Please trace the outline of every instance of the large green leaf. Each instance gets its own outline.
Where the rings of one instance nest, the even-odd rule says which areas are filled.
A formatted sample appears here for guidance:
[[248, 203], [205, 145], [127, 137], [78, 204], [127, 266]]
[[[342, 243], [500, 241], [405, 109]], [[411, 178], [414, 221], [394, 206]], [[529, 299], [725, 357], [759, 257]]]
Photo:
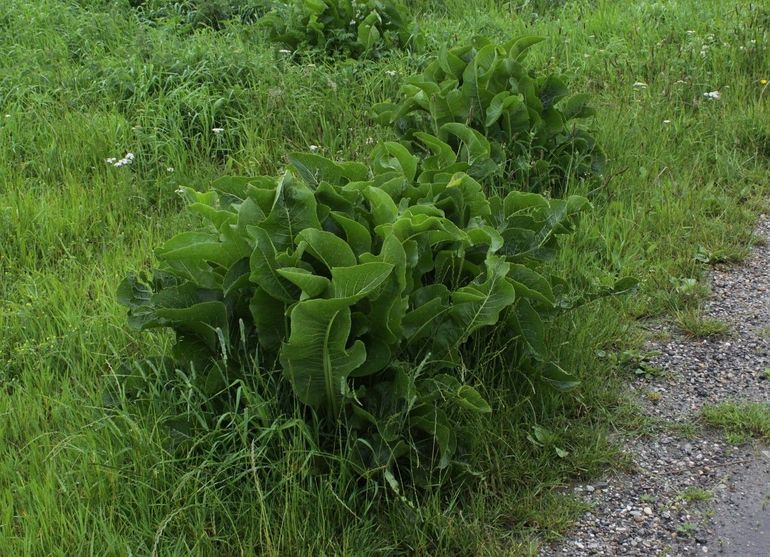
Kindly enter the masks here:
[[327, 158], [311, 153], [301, 153], [295, 152], [288, 155], [289, 161], [307, 183], [317, 186], [320, 182], [325, 181], [336, 184], [344, 174], [343, 168]]
[[305, 244], [305, 250], [330, 270], [335, 267], [348, 267], [356, 264], [356, 258], [349, 244], [331, 232], [310, 228], [300, 231], [297, 237], [297, 241]]
[[450, 348], [466, 340], [470, 335], [481, 327], [497, 324], [501, 312], [513, 304], [515, 297], [515, 291], [513, 286], [507, 279], [510, 264], [506, 263], [502, 258], [490, 255], [486, 261], [486, 273], [483, 281], [479, 280], [472, 283], [453, 292], [451, 296], [452, 306], [449, 312], [450, 319], [444, 322], [436, 332], [435, 341], [436, 346], [443, 349]]
[[511, 315], [511, 324], [514, 331], [518, 334], [535, 357], [542, 360], [546, 356], [545, 333], [545, 326], [540, 316], [527, 299], [520, 299], [514, 311]]
[[256, 246], [250, 257], [251, 281], [258, 285], [269, 294], [275, 298], [284, 302], [290, 303], [298, 299], [300, 290], [278, 273], [279, 265], [276, 260], [278, 254], [267, 231], [259, 227], [252, 227], [252, 232], [256, 239]]
[[555, 299], [550, 283], [547, 279], [532, 269], [522, 264], [511, 264], [511, 268], [508, 276], [513, 284], [517, 294], [521, 297], [525, 297], [539, 301], [553, 307]]
[[384, 142], [374, 150], [373, 155], [375, 170], [377, 174], [389, 171], [395, 171], [403, 175], [407, 180], [412, 181], [415, 179], [417, 170], [418, 158], [411, 153], [407, 148], [400, 144], [395, 142]]
[[156, 315], [168, 325], [172, 325], [179, 330], [195, 335], [203, 341], [212, 353], [221, 354], [228, 349], [229, 325], [227, 309], [224, 303], [217, 301], [212, 301], [193, 305], [187, 308], [160, 308], [156, 310]]
[[385, 192], [378, 188], [370, 186], [362, 192], [369, 202], [371, 207], [371, 214], [375, 225], [391, 223], [396, 219], [398, 212], [398, 207], [390, 196]]
[[277, 270], [278, 274], [301, 289], [304, 295], [311, 298], [318, 297], [329, 289], [331, 283], [328, 278], [314, 274], [306, 269], [295, 267], [285, 267]]
[[[254, 293], [249, 306], [257, 333], [257, 340], [264, 349], [271, 351], [278, 351], [287, 334], [286, 305], [281, 301], [273, 297], [261, 288], [257, 288]], [[268, 365], [273, 363], [268, 361]]]
[[564, 392], [571, 390], [577, 387], [581, 383], [578, 379], [564, 370], [559, 366], [552, 362], [548, 362], [543, 367], [541, 371], [541, 378], [557, 390]]
[[394, 265], [383, 262], [370, 262], [347, 267], [335, 267], [331, 269], [332, 279], [331, 284], [333, 297], [347, 300], [352, 304], [372, 293], [385, 281], [394, 269]]
[[317, 229], [321, 228], [317, 213], [317, 206], [314, 194], [303, 182], [287, 172], [282, 177], [275, 191], [273, 204], [267, 217], [259, 226], [266, 231], [277, 250], [283, 250], [293, 245], [294, 239], [300, 231], [309, 228]]
[[[380, 287], [375, 298], [369, 301], [369, 310], [367, 315], [369, 322], [370, 331], [366, 341], [371, 345], [377, 344], [380, 348], [375, 353], [381, 355], [386, 353], [385, 346], [389, 355], [391, 346], [397, 346], [402, 338], [402, 322], [407, 303], [405, 292], [406, 288], [406, 253], [400, 241], [393, 236], [388, 236], [383, 243], [383, 247], [377, 256], [361, 257], [364, 263], [377, 262], [381, 265], [391, 265], [392, 270]], [[366, 365], [361, 368], [361, 373], [372, 373], [384, 367], [381, 358], [374, 362], [368, 359]]]
[[415, 132], [415, 137], [431, 151], [433, 155], [424, 159], [422, 166], [424, 170], [436, 170], [443, 169], [453, 164], [456, 160], [457, 156], [451, 146], [434, 136], [423, 132]]
[[348, 300], [335, 299], [316, 299], [298, 302], [290, 312], [291, 330], [289, 339], [282, 347], [280, 359], [284, 372], [298, 398], [304, 403], [315, 408], [327, 406], [336, 411], [342, 398], [348, 390], [347, 377], [366, 360], [366, 350], [362, 341], [356, 341], [348, 348], [347, 344], [351, 326], [351, 318]]
[[360, 255], [371, 250], [372, 237], [368, 229], [360, 223], [339, 212], [332, 212], [330, 216], [344, 231], [346, 235], [348, 244], [356, 255]]
[[156, 254], [159, 259], [169, 261], [185, 260], [198, 261], [208, 261], [219, 265], [228, 269], [233, 263], [242, 258], [249, 255], [250, 248], [246, 242], [227, 241], [223, 242], [218, 234], [203, 232], [184, 232], [177, 235], [156, 249]]

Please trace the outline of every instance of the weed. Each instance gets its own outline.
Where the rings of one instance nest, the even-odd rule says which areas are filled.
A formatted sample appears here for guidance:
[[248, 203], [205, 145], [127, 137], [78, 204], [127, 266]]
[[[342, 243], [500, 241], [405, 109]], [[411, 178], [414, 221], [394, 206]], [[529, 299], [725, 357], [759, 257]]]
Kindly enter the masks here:
[[[482, 476], [442, 493], [377, 493], [349, 477], [317, 474], [327, 455], [308, 459], [308, 433], [286, 420], [261, 438], [252, 436], [258, 404], [225, 417], [184, 454], [170, 454], [168, 413], [206, 400], [192, 388], [175, 400], [159, 397], [140, 418], [120, 396], [105, 411], [102, 395], [120, 361], [149, 353], [171, 354], [171, 335], [139, 335], [126, 328], [124, 311], [114, 299], [114, 285], [130, 270], [154, 266], [153, 248], [177, 232], [197, 225], [174, 193], [181, 185], [202, 189], [219, 175], [276, 175], [285, 165], [284, 153], [319, 145], [321, 153], [338, 160], [366, 160], [374, 144], [393, 139], [393, 131], [370, 123], [368, 107], [398, 95], [399, 77], [420, 72], [427, 62], [422, 55], [395, 50], [375, 62], [294, 63], [239, 14], [192, 32], [183, 12], [149, 20], [123, 1], [5, 0], [0, 15], [0, 285], [0, 387], [0, 485], [7, 486], [0, 526], [0, 555], [241, 555], [485, 555], [536, 554], [537, 538], [559, 536], [580, 513], [580, 506], [555, 494], [567, 482], [627, 465], [612, 442], [615, 432], [661, 430], [619, 393], [624, 375], [614, 361], [596, 355], [639, 351], [643, 340], [635, 318], [697, 307], [708, 290], [701, 287], [677, 291], [670, 277], [698, 279], [704, 264], [693, 257], [701, 245], [707, 258], [739, 252], [758, 240], [750, 235], [766, 195], [768, 96], [756, 82], [768, 77], [767, 9], [759, 2], [708, 0], [666, 2], [587, 0], [525, 2], [415, 0], [411, 2], [429, 51], [486, 33], [500, 43], [523, 33], [546, 37], [527, 60], [533, 70], [568, 76], [571, 89], [592, 94], [594, 137], [607, 153], [607, 168], [597, 183], [571, 182], [566, 193], [587, 196], [595, 207], [550, 263], [552, 273], [566, 277], [564, 288], [575, 293], [610, 284], [619, 276], [639, 276], [641, 291], [635, 298], [602, 300], [562, 314], [548, 333], [548, 344], [565, 368], [575, 370], [582, 386], [576, 392], [532, 394], [525, 381], [513, 392], [484, 392], [494, 413], [474, 416], [468, 465]], [[536, 424], [556, 437], [541, 447], [528, 441]], [[135, 153], [132, 165], [116, 168], [104, 161]], [[633, 23], [647, 15], [666, 24], [647, 26], [642, 34]], [[147, 0], [146, 4], [192, 7], [192, 2]], [[706, 102], [701, 95], [721, 87], [722, 99]], [[212, 0], [209, 4], [248, 6], [252, 1]], [[709, 32], [727, 38], [703, 50]], [[167, 381], [158, 377], [151, 388], [169, 394]], [[281, 457], [269, 465], [262, 441]], [[233, 396], [255, 401], [248, 384]], [[635, 81], [648, 83], [645, 91], [632, 89]], [[481, 351], [485, 359], [499, 358], [494, 351]], [[675, 426], [693, 432], [693, 423]], [[555, 446], [570, 453], [556, 457]]]
[[676, 311], [674, 315], [675, 322], [680, 329], [690, 336], [698, 338], [707, 338], [719, 336], [726, 334], [729, 330], [729, 325], [723, 321], [718, 319], [704, 317], [701, 310], [697, 309], [684, 309], [686, 310]]
[[750, 437], [756, 437], [770, 441], [770, 405], [763, 403], [748, 403], [726, 402], [718, 404], [705, 406], [702, 410], [702, 418], [708, 425], [723, 429], [729, 441], [734, 444], [742, 444]]
[[689, 537], [695, 534], [698, 530], [698, 524], [691, 522], [687, 521], [677, 526], [676, 531], [678, 534]]
[[711, 500], [713, 498], [713, 494], [709, 491], [698, 487], [690, 486], [680, 493], [679, 498], [689, 503], [705, 501]]

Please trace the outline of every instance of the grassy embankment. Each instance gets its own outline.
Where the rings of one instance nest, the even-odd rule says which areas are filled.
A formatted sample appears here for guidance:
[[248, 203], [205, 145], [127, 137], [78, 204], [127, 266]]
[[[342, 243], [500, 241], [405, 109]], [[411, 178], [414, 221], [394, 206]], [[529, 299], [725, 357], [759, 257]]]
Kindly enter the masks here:
[[[248, 26], [233, 25], [216, 32], [181, 33], [161, 21], [150, 25], [121, 3], [3, 0], [0, 4], [0, 380], [0, 555], [507, 555], [535, 551], [536, 540], [564, 528], [578, 507], [553, 488], [618, 464], [609, 433], [638, 425], [619, 388], [630, 372], [621, 364], [639, 357], [640, 317], [678, 314], [696, 325], [704, 261], [738, 261], [750, 246], [752, 224], [767, 188], [770, 135], [769, 91], [759, 81], [770, 78], [768, 48], [770, 12], [756, 3], [686, 0], [667, 2], [545, 2], [516, 11], [490, 1], [475, 9], [466, 2], [418, 2], [429, 47], [483, 33], [502, 38], [526, 32], [549, 38], [533, 50], [531, 63], [566, 75], [574, 91], [591, 91], [598, 114], [593, 124], [611, 160], [603, 184], [575, 185], [573, 192], [589, 195], [597, 209], [567, 246], [558, 265], [567, 276], [589, 275], [599, 282], [630, 273], [643, 281], [639, 296], [593, 304], [563, 317], [550, 339], [564, 366], [579, 373], [584, 385], [572, 394], [529, 399], [488, 392], [496, 412], [478, 423], [474, 465], [485, 471], [485, 481], [465, 490], [425, 496], [414, 508], [397, 499], [363, 492], [338, 478], [315, 478], [291, 449], [270, 471], [252, 467], [255, 446], [245, 437], [239, 450], [224, 457], [210, 444], [196, 458], [177, 460], [165, 451], [152, 419], [101, 410], [103, 388], [118, 362], [160, 350], [168, 338], [131, 333], [113, 293], [127, 270], [150, 267], [153, 248], [186, 224], [175, 189], [182, 184], [200, 187], [221, 174], [268, 174], [282, 167], [285, 152], [317, 145], [326, 156], [365, 159], [371, 139], [390, 137], [367, 119], [366, 108], [396, 93], [399, 78], [416, 70], [423, 58], [398, 55], [374, 63], [294, 64]], [[116, 169], [103, 162], [131, 150], [137, 156], [133, 166]], [[536, 424], [546, 433], [540, 447], [527, 439]], [[720, 100], [705, 99], [704, 92], [721, 91]]]

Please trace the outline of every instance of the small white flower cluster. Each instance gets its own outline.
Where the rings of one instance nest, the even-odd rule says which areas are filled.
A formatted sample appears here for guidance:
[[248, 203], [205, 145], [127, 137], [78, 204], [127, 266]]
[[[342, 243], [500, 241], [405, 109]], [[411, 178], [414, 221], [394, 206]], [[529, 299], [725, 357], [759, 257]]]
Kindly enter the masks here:
[[703, 94], [707, 99], [712, 100], [719, 100], [721, 97], [721, 93], [718, 91], [711, 91]]
[[309, 145], [309, 150], [314, 153], [318, 151], [319, 151], [320, 147], [316, 145]]
[[396, 76], [398, 72], [393, 70], [387, 70], [386, 69], [385, 74], [390, 77], [394, 77]]
[[129, 151], [122, 159], [118, 159], [114, 157], [107, 158], [105, 161], [108, 165], [111, 165], [117, 168], [122, 168], [120, 167], [131, 165], [135, 159], [135, 155]]

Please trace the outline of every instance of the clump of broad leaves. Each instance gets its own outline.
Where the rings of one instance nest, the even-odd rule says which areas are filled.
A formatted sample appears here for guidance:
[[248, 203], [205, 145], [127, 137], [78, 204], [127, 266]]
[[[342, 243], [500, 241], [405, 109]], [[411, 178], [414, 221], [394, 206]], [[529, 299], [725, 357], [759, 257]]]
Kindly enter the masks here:
[[[238, 384], [256, 385], [258, 401], [273, 401], [256, 412], [267, 429], [277, 417], [264, 409], [303, 420], [314, 446], [344, 459], [358, 474], [399, 474], [420, 484], [438, 470], [450, 471], [462, 458], [464, 441], [473, 437], [452, 416], [493, 411], [483, 394], [484, 384], [470, 383], [460, 371], [482, 351], [491, 350], [512, 369], [534, 383], [565, 389], [576, 386], [576, 379], [549, 360], [545, 337], [546, 323], [565, 304], [563, 282], [540, 271], [544, 261], [556, 254], [559, 235], [570, 233], [589, 204], [583, 197], [550, 200], [538, 194], [513, 191], [504, 196], [491, 195], [469, 174], [474, 164], [433, 135], [419, 134], [424, 147], [436, 154], [420, 159], [396, 142], [377, 145], [371, 166], [355, 162], [334, 162], [314, 154], [291, 154], [289, 167], [280, 177], [230, 177], [218, 179], [206, 193], [185, 189], [190, 210], [202, 217], [203, 226], [175, 236], [155, 251], [160, 265], [151, 275], [129, 275], [119, 287], [119, 300], [129, 308], [130, 322], [136, 329], [171, 328], [175, 334], [173, 357], [159, 364], [171, 378], [181, 377], [208, 398], [208, 419], [214, 421], [233, 408]], [[185, 431], [194, 436], [195, 425], [188, 424]]]
[[287, 0], [273, 2], [271, 11], [260, 20], [259, 24], [268, 31], [270, 38], [287, 49], [308, 54], [319, 53], [350, 58], [375, 58], [390, 50], [418, 50], [423, 42], [422, 36], [404, 4], [398, 0]]
[[415, 149], [419, 148], [419, 132], [431, 133], [456, 148], [460, 139], [452, 136], [450, 123], [463, 123], [485, 137], [491, 147], [490, 160], [486, 168], [486, 176], [500, 187], [539, 192], [549, 191], [554, 196], [563, 196], [570, 179], [600, 175], [606, 158], [590, 132], [577, 122], [593, 115], [595, 111], [588, 106], [589, 95], [582, 93], [571, 95], [563, 80], [555, 75], [538, 76], [523, 65], [523, 59], [529, 48], [544, 39], [524, 36], [497, 45], [484, 37], [477, 38], [468, 44], [451, 48], [444, 46], [421, 74], [405, 79], [397, 101], [379, 104], [373, 108], [381, 123], [392, 125], [405, 141], [416, 143]]

